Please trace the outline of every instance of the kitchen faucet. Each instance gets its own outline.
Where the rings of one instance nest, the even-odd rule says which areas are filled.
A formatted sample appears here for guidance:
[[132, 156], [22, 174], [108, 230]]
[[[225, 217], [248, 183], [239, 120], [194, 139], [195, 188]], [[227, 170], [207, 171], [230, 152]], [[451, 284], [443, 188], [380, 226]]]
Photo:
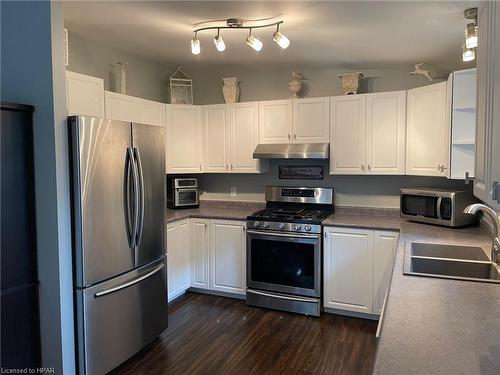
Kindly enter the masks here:
[[500, 264], [500, 241], [499, 237], [500, 229], [500, 218], [498, 214], [492, 209], [484, 204], [476, 203], [477, 204], [472, 204], [465, 208], [463, 212], [469, 214], [474, 214], [481, 211], [488, 216], [492, 220], [493, 226], [493, 240], [490, 259], [494, 263]]

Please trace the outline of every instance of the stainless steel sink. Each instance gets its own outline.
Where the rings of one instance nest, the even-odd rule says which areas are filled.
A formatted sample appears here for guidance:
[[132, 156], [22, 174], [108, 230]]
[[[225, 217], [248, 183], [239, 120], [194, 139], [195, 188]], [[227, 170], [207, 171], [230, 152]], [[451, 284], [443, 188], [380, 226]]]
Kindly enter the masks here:
[[415, 242], [410, 244], [406, 249], [405, 255], [404, 274], [411, 275], [477, 281], [496, 283], [500, 283], [500, 271], [498, 266], [492, 262], [481, 247], [464, 246], [443, 244], [421, 243]]

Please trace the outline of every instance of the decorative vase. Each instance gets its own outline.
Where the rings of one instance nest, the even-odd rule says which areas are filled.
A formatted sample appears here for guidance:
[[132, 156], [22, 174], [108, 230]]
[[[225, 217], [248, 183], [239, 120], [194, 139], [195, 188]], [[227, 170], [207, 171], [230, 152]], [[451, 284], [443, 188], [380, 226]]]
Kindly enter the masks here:
[[338, 76], [342, 81], [342, 85], [344, 92], [345, 95], [357, 94], [358, 88], [359, 90], [359, 85], [360, 79], [364, 77], [362, 73], [360, 72], [356, 72], [354, 73], [342, 74]]
[[223, 78], [224, 84], [223, 89], [223, 93], [224, 99], [226, 103], [237, 103], [239, 99], [240, 91], [240, 89], [238, 85], [239, 84], [239, 80], [235, 77], [231, 77], [229, 78]]
[[302, 84], [301, 79], [305, 78], [302, 74], [295, 72], [297, 71], [292, 71], [292, 75], [294, 78], [288, 82], [288, 88], [291, 93], [293, 98], [297, 98], [298, 97], [298, 93], [300, 92], [302, 88]]

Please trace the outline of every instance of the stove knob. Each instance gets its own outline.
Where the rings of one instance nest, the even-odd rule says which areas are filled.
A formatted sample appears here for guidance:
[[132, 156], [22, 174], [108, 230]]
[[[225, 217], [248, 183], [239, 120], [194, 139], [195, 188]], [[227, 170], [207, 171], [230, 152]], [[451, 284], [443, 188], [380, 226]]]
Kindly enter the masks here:
[[279, 223], [279, 229], [284, 229], [285, 228], [285, 224], [283, 223]]
[[304, 229], [306, 230], [304, 231], [310, 231], [311, 229], [310, 225], [305, 225]]
[[295, 225], [294, 228], [296, 231], [300, 231], [301, 230], [301, 226], [299, 225]]
[[254, 227], [259, 227], [260, 226], [260, 222], [256, 221], [255, 223], [254, 221]]
[[264, 222], [263, 227], [265, 228], [269, 228], [270, 224], [268, 222]]

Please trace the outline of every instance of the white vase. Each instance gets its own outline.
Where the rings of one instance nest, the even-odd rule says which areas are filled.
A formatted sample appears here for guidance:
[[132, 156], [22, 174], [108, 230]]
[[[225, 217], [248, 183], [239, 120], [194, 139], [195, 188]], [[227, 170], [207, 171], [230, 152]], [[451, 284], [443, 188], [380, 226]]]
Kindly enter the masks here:
[[239, 84], [239, 80], [235, 77], [231, 77], [229, 78], [223, 78], [224, 84], [223, 89], [223, 93], [224, 99], [226, 103], [237, 103], [239, 99], [240, 91], [240, 89], [238, 85]]

